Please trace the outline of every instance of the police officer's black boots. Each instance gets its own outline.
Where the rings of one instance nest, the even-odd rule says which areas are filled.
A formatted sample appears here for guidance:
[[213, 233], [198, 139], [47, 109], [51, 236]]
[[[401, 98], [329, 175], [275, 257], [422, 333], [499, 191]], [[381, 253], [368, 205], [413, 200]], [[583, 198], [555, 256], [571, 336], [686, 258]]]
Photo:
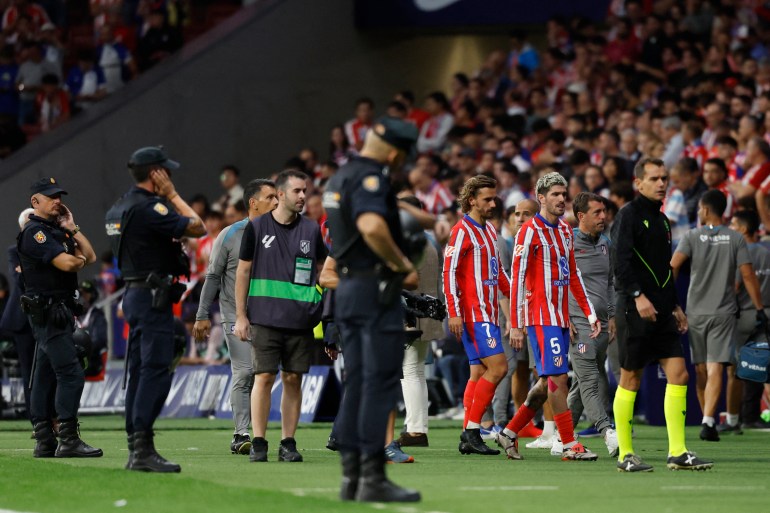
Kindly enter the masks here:
[[47, 458], [54, 457], [57, 449], [58, 442], [54, 433], [51, 421], [42, 421], [34, 424], [33, 429], [36, 442], [33, 454], [35, 458]]
[[77, 457], [100, 457], [104, 455], [101, 449], [92, 447], [84, 442], [80, 437], [78, 420], [76, 418], [60, 422], [60, 441], [56, 451], [55, 456], [60, 458]]
[[133, 464], [134, 454], [134, 433], [128, 433], [127, 436], [128, 456], [128, 460], [125, 466], [125, 469], [131, 469]]
[[345, 451], [341, 451], [342, 476], [342, 480], [340, 492], [340, 499], [343, 501], [351, 501], [355, 500], [360, 476], [360, 454], [357, 452]]
[[144, 431], [133, 433], [133, 458], [129, 460], [130, 466], [127, 465], [128, 470], [168, 473], [175, 472], [181, 472], [181, 467], [173, 462], [169, 462], [156, 452], [153, 439], [154, 435], [153, 431]]
[[385, 474], [386, 457], [383, 450], [371, 455], [362, 455], [360, 461], [360, 475], [358, 488], [355, 500], [363, 502], [417, 502], [421, 500], [420, 493], [415, 490], [403, 488], [388, 480]]

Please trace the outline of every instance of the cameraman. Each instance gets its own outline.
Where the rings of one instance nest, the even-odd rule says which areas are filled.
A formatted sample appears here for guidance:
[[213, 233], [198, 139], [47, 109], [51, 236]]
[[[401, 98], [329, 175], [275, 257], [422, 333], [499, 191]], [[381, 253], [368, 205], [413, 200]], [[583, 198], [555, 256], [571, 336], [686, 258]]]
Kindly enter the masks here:
[[[428, 410], [429, 406], [427, 382], [425, 375], [425, 360], [431, 341], [443, 338], [444, 334], [442, 322], [433, 318], [416, 315], [416, 324], [412, 327], [421, 331], [421, 336], [406, 347], [402, 367], [401, 387], [406, 410], [405, 431], [397, 440], [400, 446], [428, 447]], [[418, 282], [414, 293], [427, 295], [441, 300], [440, 294], [442, 290], [440, 283], [441, 269], [439, 262], [439, 252], [435, 238], [426, 231], [428, 239], [422, 260], [417, 269]], [[401, 202], [410, 203], [415, 197], [400, 198]], [[440, 313], [444, 314], [444, 307], [442, 302]]]

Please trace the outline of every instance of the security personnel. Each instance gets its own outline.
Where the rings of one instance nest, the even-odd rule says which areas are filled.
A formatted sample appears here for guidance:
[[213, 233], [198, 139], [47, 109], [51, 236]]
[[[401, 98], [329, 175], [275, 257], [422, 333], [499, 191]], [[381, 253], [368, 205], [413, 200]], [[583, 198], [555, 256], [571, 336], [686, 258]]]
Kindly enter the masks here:
[[172, 380], [174, 352], [174, 325], [172, 304], [179, 301], [185, 286], [177, 282], [178, 277], [189, 274], [189, 263], [178, 240], [184, 236], [197, 238], [205, 233], [204, 225], [198, 216], [176, 191], [170, 177], [171, 171], [179, 168], [179, 164], [169, 158], [161, 147], [145, 147], [133, 152], [128, 163], [129, 171], [136, 183], [106, 214], [106, 228], [111, 240], [114, 254], [118, 255], [118, 265], [127, 287], [123, 302], [123, 310], [130, 327], [127, 353], [128, 385], [125, 402], [129, 455], [126, 469], [157, 472], [180, 472], [180, 466], [166, 460], [156, 452], [153, 440], [153, 425], [165, 402]]
[[[66, 193], [53, 178], [44, 178], [31, 185], [31, 205], [34, 211], [16, 240], [24, 285], [24, 293], [21, 297], [22, 310], [27, 314], [37, 346], [33, 368], [30, 410], [36, 442], [34, 457], [101, 457], [102, 449], [93, 448], [80, 439], [77, 415], [84, 384], [84, 373], [77, 357], [73, 335], [75, 327], [74, 314], [80, 313], [76, 299], [78, 285], [77, 272], [97, 259], [93, 248], [74, 221], [72, 213], [61, 201], [61, 196]], [[58, 446], [52, 425], [53, 414], [50, 410], [50, 396], [55, 388], [55, 411], [60, 423], [60, 439]]]
[[333, 244], [333, 258], [337, 261], [340, 279], [336, 292], [335, 314], [344, 350], [347, 374], [344, 394], [337, 421], [343, 475], [340, 499], [373, 502], [412, 502], [421, 500], [419, 492], [400, 487], [386, 479], [384, 445], [388, 415], [395, 405], [404, 350], [403, 313], [400, 299], [402, 277], [414, 270], [414, 266], [404, 254], [406, 248], [401, 231], [396, 197], [390, 185], [388, 175], [399, 168], [417, 138], [417, 129], [413, 124], [394, 118], [386, 117], [378, 120], [367, 134], [361, 153], [338, 171], [329, 181], [323, 199]]

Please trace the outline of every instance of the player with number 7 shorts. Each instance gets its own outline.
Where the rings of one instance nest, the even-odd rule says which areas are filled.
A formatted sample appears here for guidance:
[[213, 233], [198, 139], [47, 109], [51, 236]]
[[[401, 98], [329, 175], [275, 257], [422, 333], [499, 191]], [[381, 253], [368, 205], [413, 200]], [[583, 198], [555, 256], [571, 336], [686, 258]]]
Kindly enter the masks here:
[[506, 296], [510, 296], [510, 280], [500, 267], [496, 231], [490, 222], [496, 202], [496, 180], [479, 174], [466, 181], [458, 198], [465, 216], [453, 227], [444, 253], [443, 280], [447, 304], [449, 331], [462, 341], [470, 364], [470, 378], [466, 386], [463, 400], [465, 415], [459, 450], [463, 454], [498, 455], [499, 451], [488, 447], [480, 437], [480, 424], [483, 414], [491, 403], [498, 383], [505, 377], [508, 367], [502, 344], [499, 323], [498, 290]]
[[524, 224], [516, 236], [511, 275], [511, 342], [515, 349], [521, 349], [525, 325], [539, 378], [530, 391], [526, 400], [504, 430], [496, 434], [496, 441], [510, 459], [523, 459], [518, 451], [518, 432], [531, 421], [538, 409], [548, 400], [554, 412], [554, 420], [563, 444], [562, 460], [597, 460], [597, 455], [575, 440], [571, 413], [567, 406], [568, 380], [569, 318], [569, 291], [573, 295], [592, 328], [590, 337], [595, 338], [600, 332], [601, 327], [576, 266], [574, 255], [573, 230], [561, 217], [565, 211], [567, 195], [567, 182], [559, 173], [551, 172], [541, 177], [536, 184], [537, 197], [540, 204], [540, 212]]

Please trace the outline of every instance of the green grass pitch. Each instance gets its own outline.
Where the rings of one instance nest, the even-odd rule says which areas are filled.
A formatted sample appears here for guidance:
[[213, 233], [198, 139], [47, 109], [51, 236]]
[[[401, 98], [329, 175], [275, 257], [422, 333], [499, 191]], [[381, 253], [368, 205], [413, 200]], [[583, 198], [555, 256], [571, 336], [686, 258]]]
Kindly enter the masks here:
[[666, 469], [666, 433], [663, 427], [635, 426], [635, 450], [656, 469], [650, 474], [620, 474], [615, 471], [615, 461], [608, 457], [601, 438], [582, 440], [600, 455], [598, 462], [563, 462], [543, 450], [521, 448], [525, 461], [509, 461], [502, 457], [461, 456], [457, 450], [459, 427], [455, 421], [432, 421], [429, 447], [409, 450], [416, 460], [414, 464], [388, 465], [388, 474], [395, 482], [421, 490], [424, 500], [416, 505], [340, 503], [336, 496], [340, 473], [337, 454], [324, 448], [330, 424], [301, 425], [296, 436], [306, 462], [297, 464], [277, 463], [279, 426], [271, 424], [268, 433], [270, 448], [268, 463], [249, 463], [248, 457], [229, 454], [230, 422], [204, 419], [160, 420], [157, 425], [156, 446], [164, 456], [182, 465], [182, 474], [158, 475], [123, 471], [127, 455], [121, 417], [86, 417], [82, 419], [82, 436], [89, 444], [104, 448], [104, 458], [80, 460], [33, 459], [30, 424], [20, 421], [0, 421], [0, 512], [85, 513], [304, 512], [380, 511], [402, 513], [545, 512], [699, 512], [737, 513], [766, 510], [770, 472], [770, 432], [747, 431], [744, 435], [724, 437], [718, 444], [698, 441], [698, 428], [687, 428], [688, 448], [716, 461], [715, 469], [705, 472], [674, 472]]

